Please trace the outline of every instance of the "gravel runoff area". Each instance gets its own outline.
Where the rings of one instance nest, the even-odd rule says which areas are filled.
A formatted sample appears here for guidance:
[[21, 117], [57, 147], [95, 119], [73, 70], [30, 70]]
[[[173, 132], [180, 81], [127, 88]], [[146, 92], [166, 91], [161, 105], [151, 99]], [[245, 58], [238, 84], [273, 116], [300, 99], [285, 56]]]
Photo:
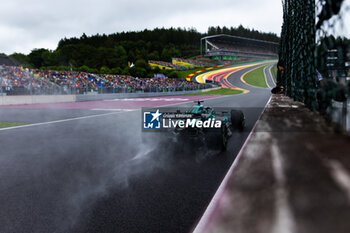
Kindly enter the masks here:
[[194, 232], [230, 232], [251, 233], [280, 232], [317, 233], [327, 233], [331, 232], [344, 233], [350, 232], [350, 141], [348, 135], [337, 132], [318, 114], [309, 110], [302, 104], [282, 95], [274, 95], [267, 106], [242, 150], [200, 221]]

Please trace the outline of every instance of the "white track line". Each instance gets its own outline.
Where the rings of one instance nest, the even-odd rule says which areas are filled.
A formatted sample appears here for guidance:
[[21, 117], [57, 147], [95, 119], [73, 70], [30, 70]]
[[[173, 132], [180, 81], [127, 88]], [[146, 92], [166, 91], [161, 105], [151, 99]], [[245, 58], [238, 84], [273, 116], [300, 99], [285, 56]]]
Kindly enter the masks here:
[[[230, 82], [228, 78], [228, 76], [226, 80], [231, 86], [232, 86], [236, 88], [238, 88], [244, 90], [245, 92], [239, 94], [235, 94], [237, 95], [248, 94], [250, 91], [246, 89], [240, 88], [242, 87], [237, 87]], [[240, 76], [239, 79], [241, 78]]]
[[275, 222], [272, 229], [272, 233], [295, 233], [295, 221], [289, 204], [288, 197], [288, 193], [286, 187], [286, 178], [284, 173], [283, 164], [281, 153], [278, 147], [276, 142], [273, 142], [271, 147], [272, 163], [275, 178], [277, 184], [275, 190], [275, 209], [276, 213]]
[[[53, 121], [37, 123], [30, 124], [18, 126], [9, 127], [5, 128], [0, 128], [0, 131], [3, 131], [15, 129], [25, 128], [37, 126], [52, 124], [66, 122], [77, 120], [93, 118], [103, 116], [113, 115], [116, 114], [140, 110], [141, 108], [139, 109], [130, 109], [126, 110], [112, 109], [89, 109], [92, 110], [101, 110], [105, 111], [109, 110], [114, 112], [102, 114], [93, 115], [66, 119]], [[178, 103], [156, 106], [149, 107], [149, 108], [166, 107], [168, 106], [179, 105], [194, 102], [193, 100], [189, 101]], [[208, 100], [222, 98], [231, 97], [233, 96], [228, 95], [226, 96], [221, 96], [213, 98], [204, 99], [204, 100]], [[199, 98], [197, 99], [201, 100], [200, 96], [198, 96]]]
[[88, 110], [97, 111], [118, 111], [123, 112], [134, 111], [137, 109], [115, 109], [111, 108], [113, 109], [107, 109], [109, 108], [103, 109], [96, 108], [94, 109], [90, 109]]
[[17, 126], [5, 128], [0, 128], [0, 131], [3, 131], [15, 129], [26, 128], [36, 126], [46, 125], [58, 123], [73, 121], [77, 120], [93, 118], [103, 116], [112, 115], [120, 113], [124, 113], [122, 112], [112, 112], [114, 113], [109, 113], [94, 115], [87, 116], [81, 117], [71, 118], [60, 120], [46, 122], [30, 124], [26, 125]]
[[330, 160], [329, 162], [329, 166], [331, 169], [331, 174], [333, 178], [340, 187], [346, 194], [349, 202], [350, 202], [350, 175], [349, 173], [343, 165], [338, 161], [334, 160]]
[[[242, 157], [244, 149], [246, 148], [248, 142], [252, 136], [253, 132], [254, 132], [258, 122], [262, 115], [264, 111], [260, 114], [260, 115], [253, 128], [249, 134], [238, 154], [236, 158], [231, 166], [228, 171], [220, 185], [206, 209], [192, 233], [200, 233], [204, 232], [212, 214], [212, 213], [220, 199], [222, 197], [228, 182], [231, 176], [238, 165], [238, 164]], [[266, 107], [271, 100], [272, 96], [270, 98], [265, 106]]]
[[271, 90], [272, 88], [269, 84], [268, 79], [267, 81], [268, 77], [267, 78], [268, 75], [266, 73], [266, 69], [270, 66], [266, 66], [264, 69], [263, 74], [264, 72], [265, 81], [267, 85]]

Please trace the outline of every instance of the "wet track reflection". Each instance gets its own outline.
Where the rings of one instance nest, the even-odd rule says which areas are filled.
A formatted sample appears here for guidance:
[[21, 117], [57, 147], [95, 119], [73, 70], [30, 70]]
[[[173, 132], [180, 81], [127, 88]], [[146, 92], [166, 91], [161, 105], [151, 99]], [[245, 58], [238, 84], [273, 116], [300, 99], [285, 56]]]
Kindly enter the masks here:
[[[228, 96], [207, 100], [206, 104], [216, 107], [245, 107], [247, 130], [242, 133], [236, 133], [229, 139], [227, 152], [211, 151], [191, 145], [170, 143], [159, 134], [148, 136], [148, 143], [143, 142], [140, 122], [141, 110], [115, 112], [111, 114], [34, 126], [30, 127], [0, 131], [0, 184], [2, 188], [0, 195], [0, 232], [4, 233], [89, 232], [186, 232], [190, 231], [205, 209], [232, 163], [270, 96], [269, 90], [259, 90], [246, 95]], [[0, 120], [15, 119], [22, 122], [33, 122], [52, 121], [99, 114], [89, 109], [14, 109], [0, 109]], [[181, 107], [188, 107], [193, 103], [183, 103]], [[101, 115], [109, 111], [100, 111]]]

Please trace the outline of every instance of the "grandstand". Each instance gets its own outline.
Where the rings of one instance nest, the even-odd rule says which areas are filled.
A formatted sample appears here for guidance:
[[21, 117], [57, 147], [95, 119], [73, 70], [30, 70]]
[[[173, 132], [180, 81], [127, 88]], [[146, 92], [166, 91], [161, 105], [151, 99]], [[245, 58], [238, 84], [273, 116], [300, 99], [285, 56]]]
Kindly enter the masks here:
[[167, 70], [170, 69], [176, 69], [177, 67], [177, 66], [173, 64], [168, 62], [160, 61], [149, 60], [148, 63], [151, 67], [152, 68], [158, 67], [159, 68], [162, 70], [167, 69]]
[[206, 67], [214, 66], [217, 65], [216, 63], [204, 61], [198, 60], [187, 59], [177, 58], [173, 58], [172, 60], [172, 64], [177, 65], [175, 66], [180, 66], [188, 68]]
[[192, 69], [200, 67], [208, 67], [218, 65], [214, 62], [210, 62], [197, 60], [186, 59], [178, 58], [172, 58], [172, 63], [161, 61], [157, 61], [149, 60], [148, 63], [153, 70], [156, 66], [157, 67], [162, 70], [170, 70], [174, 69], [181, 70], [185, 70]]
[[277, 58], [278, 48], [278, 43], [266, 41], [247, 38], [235, 36], [222, 34], [218, 35], [208, 36], [201, 38], [200, 45], [201, 56], [203, 53], [203, 44], [205, 51], [204, 56], [216, 60], [237, 60], [242, 57], [249, 58], [266, 58], [270, 59]]
[[13, 61], [9, 58], [5, 56], [0, 56], [0, 65], [4, 65], [11, 66], [15, 65]]

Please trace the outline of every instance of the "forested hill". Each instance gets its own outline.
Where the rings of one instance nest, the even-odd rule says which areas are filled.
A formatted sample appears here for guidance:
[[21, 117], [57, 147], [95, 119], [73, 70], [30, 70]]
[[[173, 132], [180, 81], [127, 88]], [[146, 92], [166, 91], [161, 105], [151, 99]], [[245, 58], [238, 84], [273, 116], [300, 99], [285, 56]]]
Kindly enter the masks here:
[[[125, 32], [108, 35], [96, 35], [88, 37], [84, 34], [79, 38], [62, 39], [58, 45], [57, 51], [61, 51], [62, 55], [67, 59], [72, 61], [77, 66], [86, 65], [93, 68], [97, 68], [102, 66], [113, 67], [119, 67], [123, 68], [128, 62], [134, 62], [139, 59], [150, 60], [154, 60], [171, 61], [171, 57], [184, 57], [198, 55], [199, 51], [199, 41], [202, 35], [195, 30], [176, 29], [172, 28], [168, 29], [158, 29], [136, 32]], [[95, 58], [88, 56], [92, 54]]]
[[231, 27], [231, 28], [224, 27], [222, 28], [218, 26], [219, 27], [209, 27], [208, 30], [207, 35], [227, 34], [229, 35], [245, 37], [255, 39], [269, 41], [278, 43], [280, 39], [275, 33], [267, 33], [261, 32], [257, 30], [246, 28], [244, 28], [241, 24], [239, 27], [235, 28]]
[[146, 30], [135, 32], [124, 32], [107, 35], [99, 35], [87, 36], [84, 34], [79, 38], [65, 38], [59, 41], [57, 49], [53, 51], [45, 49], [34, 49], [29, 55], [17, 54], [10, 55], [11, 58], [19, 63], [24, 63], [36, 68], [58, 66], [73, 66], [78, 68], [82, 66], [99, 70], [103, 67], [124, 69], [128, 64], [128, 62], [134, 62], [138, 60], [154, 60], [171, 61], [171, 57], [180, 57], [185, 58], [191, 56], [199, 55], [199, 44], [200, 38], [204, 36], [224, 33], [227, 34], [257, 39], [273, 41], [278, 43], [279, 39], [276, 34], [270, 33], [265, 33], [254, 30], [247, 29], [241, 26], [236, 28], [218, 27], [209, 27], [208, 33], [200, 33], [193, 29], [169, 28], [171, 29], [158, 28], [151, 30]]

